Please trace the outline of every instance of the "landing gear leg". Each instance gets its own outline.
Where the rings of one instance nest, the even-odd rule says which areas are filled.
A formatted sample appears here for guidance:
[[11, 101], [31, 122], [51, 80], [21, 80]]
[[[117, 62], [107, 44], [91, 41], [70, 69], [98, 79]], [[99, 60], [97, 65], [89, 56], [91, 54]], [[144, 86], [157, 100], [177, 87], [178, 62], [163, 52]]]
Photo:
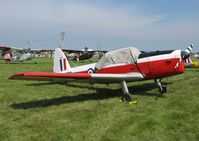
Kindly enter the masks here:
[[166, 85], [162, 85], [161, 82], [161, 80], [159, 79], [155, 79], [155, 82], [159, 89], [160, 94], [162, 95], [167, 92], [167, 86]]
[[128, 89], [126, 82], [127, 81], [122, 80], [124, 81], [121, 81], [122, 90], [123, 92], [122, 97], [122, 101], [125, 101], [130, 102], [132, 99], [132, 97], [129, 92]]

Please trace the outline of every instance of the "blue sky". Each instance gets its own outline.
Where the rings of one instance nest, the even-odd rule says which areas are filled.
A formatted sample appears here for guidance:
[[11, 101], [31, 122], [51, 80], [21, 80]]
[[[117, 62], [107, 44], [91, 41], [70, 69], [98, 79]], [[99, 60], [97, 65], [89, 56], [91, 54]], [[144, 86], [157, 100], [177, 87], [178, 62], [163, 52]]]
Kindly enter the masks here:
[[65, 48], [72, 49], [81, 49], [86, 46], [93, 49], [97, 49], [97, 39], [98, 37], [102, 49], [109, 50], [129, 46], [134, 46], [141, 50], [152, 50], [175, 49], [182, 49], [192, 43], [195, 44], [195, 50], [199, 50], [199, 1], [195, 0], [155, 0], [151, 1], [147, 0], [80, 0], [28, 0], [0, 0], [0, 17], [1, 21], [0, 26], [0, 44], [17, 47], [27, 47], [27, 41], [29, 41], [31, 48], [41, 48], [45, 49], [58, 47], [61, 43], [60, 31], [66, 32], [65, 43]]

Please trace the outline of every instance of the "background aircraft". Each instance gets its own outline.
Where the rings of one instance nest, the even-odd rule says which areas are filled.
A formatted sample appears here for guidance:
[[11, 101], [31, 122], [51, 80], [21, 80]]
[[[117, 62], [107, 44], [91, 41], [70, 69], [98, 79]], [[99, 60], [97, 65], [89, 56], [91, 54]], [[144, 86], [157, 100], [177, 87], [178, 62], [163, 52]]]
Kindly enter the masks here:
[[[198, 63], [199, 58], [198, 53], [194, 53], [196, 54], [190, 54], [190, 57], [189, 57], [183, 61], [185, 62], [185, 67], [188, 68], [199, 68], [199, 61]], [[193, 47], [193, 45], [189, 45], [192, 47]], [[194, 61], [192, 61], [193, 58]]]
[[185, 67], [188, 68], [199, 68], [199, 64], [198, 61], [194, 60], [196, 61], [192, 61], [191, 57], [189, 57], [189, 58], [185, 60]]
[[103, 54], [107, 52], [108, 51], [100, 50], [93, 50], [86, 47], [82, 50], [78, 50], [68, 49], [63, 49], [63, 51], [67, 53], [67, 59], [72, 61], [73, 60], [78, 60], [76, 61], [82, 60], [89, 59], [93, 57], [94, 55], [100, 58], [104, 55]]
[[31, 49], [15, 48], [14, 47], [0, 46], [1, 54], [3, 57], [3, 59], [9, 62], [19, 62], [23, 63], [23, 62], [31, 59], [35, 56], [33, 55], [35, 54], [31, 53]]
[[125, 82], [130, 82], [144, 80], [154, 79], [157, 86], [161, 94], [165, 93], [167, 89], [161, 83], [162, 78], [183, 73], [184, 71], [184, 61], [190, 56], [190, 52], [193, 46], [189, 46], [185, 51], [179, 50], [175, 50], [159, 51], [147, 53], [142, 53], [136, 48], [132, 47], [124, 48], [108, 52], [96, 63], [71, 68], [69, 64], [65, 55], [60, 48], [55, 48], [54, 60], [53, 73], [45, 72], [23, 72], [17, 73], [9, 78], [11, 79], [20, 80], [38, 80], [55, 81], [53, 80], [59, 81], [63, 80], [66, 81], [70, 81], [75, 80], [75, 82], [80, 81], [85, 81], [91, 83], [106, 83], [104, 84], [113, 83], [121, 83], [123, 93], [122, 98], [123, 101], [131, 101], [132, 98], [128, 90], [127, 83]]

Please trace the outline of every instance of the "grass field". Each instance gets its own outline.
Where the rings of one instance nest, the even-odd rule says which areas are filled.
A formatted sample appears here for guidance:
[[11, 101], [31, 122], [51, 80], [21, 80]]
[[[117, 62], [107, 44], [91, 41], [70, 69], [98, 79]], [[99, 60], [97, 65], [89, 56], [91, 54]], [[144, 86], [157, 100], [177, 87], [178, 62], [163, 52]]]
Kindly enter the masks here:
[[[27, 141], [31, 140], [39, 141], [76, 140], [74, 141], [83, 140], [88, 141], [92, 140], [97, 141], [121, 141], [153, 140], [162, 141], [185, 141], [183, 140], [195, 141], [199, 140], [199, 69], [189, 69], [183, 74], [162, 80], [168, 84], [168, 93], [163, 97], [158, 98], [158, 90], [154, 85], [153, 81], [147, 81], [131, 83], [128, 84], [130, 92], [139, 100], [138, 105], [131, 105], [120, 102], [121, 89], [119, 84], [103, 85], [98, 84], [94, 86], [95, 90], [91, 89], [90, 84], [80, 84], [72, 83], [68, 85], [44, 82], [30, 81], [18, 81], [8, 80], [8, 77], [16, 72], [27, 71], [52, 71], [52, 60], [44, 58], [42, 59], [37, 59], [38, 64], [31, 63], [36, 60], [29, 61], [25, 64], [6, 64], [1, 61], [0, 68], [0, 141]], [[79, 63], [79, 64], [88, 63], [89, 61]], [[73, 66], [77, 65], [75, 62]]]

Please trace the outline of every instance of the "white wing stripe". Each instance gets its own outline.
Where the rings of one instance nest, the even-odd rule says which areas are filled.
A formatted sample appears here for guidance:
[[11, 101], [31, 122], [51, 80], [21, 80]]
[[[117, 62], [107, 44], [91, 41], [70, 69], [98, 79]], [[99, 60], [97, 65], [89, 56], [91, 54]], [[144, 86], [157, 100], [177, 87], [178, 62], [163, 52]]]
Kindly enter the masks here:
[[135, 80], [139, 80], [144, 79], [143, 75], [140, 73], [134, 73], [120, 74], [97, 74], [93, 73], [92, 75], [91, 73], [91, 79], [97, 80], [96, 79], [111, 80], [133, 80], [131, 81]]

